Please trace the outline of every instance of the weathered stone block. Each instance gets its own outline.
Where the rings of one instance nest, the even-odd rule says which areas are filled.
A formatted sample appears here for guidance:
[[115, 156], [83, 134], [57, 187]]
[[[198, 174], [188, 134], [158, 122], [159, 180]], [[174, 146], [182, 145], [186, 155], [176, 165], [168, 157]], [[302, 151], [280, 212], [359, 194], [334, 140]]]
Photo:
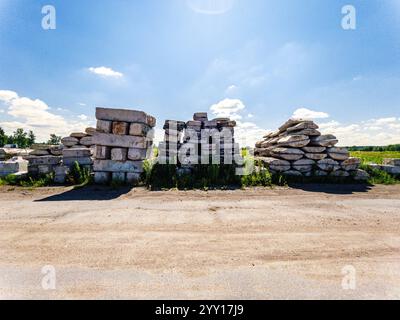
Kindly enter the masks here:
[[95, 149], [95, 158], [103, 160], [104, 159], [110, 159], [111, 155], [111, 147], [97, 145]]
[[66, 137], [61, 140], [61, 141], [64, 146], [71, 147], [78, 144], [79, 143], [79, 139], [72, 137]]
[[66, 166], [73, 166], [75, 163], [76, 162], [81, 165], [91, 165], [93, 162], [92, 158], [90, 156], [88, 157], [70, 157], [68, 158], [64, 157], [63, 160], [63, 164]]
[[147, 124], [153, 127], [155, 126], [155, 118], [148, 115], [145, 112], [133, 110], [116, 109], [100, 108], [96, 108], [96, 118], [99, 120], [116, 121], [127, 122], [138, 123], [142, 123]]
[[96, 133], [93, 137], [93, 140], [94, 144], [104, 146], [116, 147], [131, 148], [146, 148], [146, 140], [144, 137], [128, 136], [124, 136], [109, 134], [100, 133]]
[[27, 158], [29, 162], [29, 165], [55, 165], [60, 163], [62, 158], [63, 157], [57, 156], [45, 156], [41, 157], [31, 157]]
[[62, 152], [64, 158], [71, 158], [86, 157], [90, 157], [91, 155], [91, 150], [87, 148], [74, 148], [70, 149], [64, 149]]
[[139, 123], [131, 123], [130, 126], [129, 131], [129, 135], [134, 136], [147, 136], [147, 135], [151, 129], [151, 127], [145, 124]]
[[116, 161], [126, 161], [127, 157], [127, 149], [125, 148], [112, 148], [111, 151], [111, 160]]
[[97, 120], [96, 132], [105, 133], [111, 133], [112, 131], [112, 121], [101, 120]]
[[142, 173], [143, 171], [143, 162], [141, 161], [127, 161], [123, 162], [108, 160], [95, 160], [93, 165], [94, 171], [109, 172], [131, 172]]
[[333, 171], [339, 170], [340, 168], [340, 166], [338, 162], [332, 159], [324, 159], [317, 162], [318, 167], [322, 170], [330, 172]]
[[81, 139], [80, 139], [79, 143], [84, 146], [89, 147], [93, 145], [94, 145], [93, 140], [93, 136], [88, 136], [86, 137], [85, 137]]
[[71, 133], [70, 136], [70, 137], [74, 137], [75, 138], [80, 139], [87, 136], [87, 134], [82, 132], [73, 132], [75, 133]]
[[113, 122], [112, 125], [112, 133], [116, 135], [127, 135], [129, 131], [129, 123], [125, 122], [120, 122], [121, 121], [117, 122]]
[[144, 160], [147, 158], [148, 152], [150, 157], [151, 150], [147, 149], [143, 149], [131, 148], [129, 150], [128, 148], [128, 153], [127, 158], [130, 160], [136, 161], [140, 160]]

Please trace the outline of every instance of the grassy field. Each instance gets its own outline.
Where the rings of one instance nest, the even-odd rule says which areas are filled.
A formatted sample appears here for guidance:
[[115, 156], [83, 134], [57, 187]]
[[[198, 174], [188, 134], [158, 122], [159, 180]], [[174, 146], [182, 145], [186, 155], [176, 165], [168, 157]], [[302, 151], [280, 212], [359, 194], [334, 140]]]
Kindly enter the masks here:
[[383, 163], [383, 159], [388, 158], [400, 158], [400, 152], [393, 151], [377, 152], [357, 151], [353, 151], [355, 152], [351, 152], [351, 156], [354, 157], [360, 158], [362, 159], [364, 164], [372, 163], [381, 164]]

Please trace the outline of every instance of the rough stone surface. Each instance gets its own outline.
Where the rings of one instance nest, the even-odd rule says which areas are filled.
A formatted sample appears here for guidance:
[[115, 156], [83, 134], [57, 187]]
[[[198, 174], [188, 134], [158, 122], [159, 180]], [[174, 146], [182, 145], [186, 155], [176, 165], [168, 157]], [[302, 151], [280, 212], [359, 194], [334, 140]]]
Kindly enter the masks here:
[[330, 157], [335, 160], [342, 161], [346, 160], [349, 158], [350, 154], [348, 150], [349, 149], [343, 148], [333, 147], [327, 149], [327, 152]]
[[136, 161], [141, 160], [145, 160], [147, 157], [148, 150], [147, 149], [143, 149], [132, 148], [128, 149], [128, 153], [127, 157], [129, 160]]
[[66, 137], [61, 140], [61, 141], [64, 146], [71, 147], [77, 145], [79, 143], [79, 139], [72, 137]]
[[28, 157], [27, 160], [28, 160], [30, 165], [55, 165], [60, 163], [62, 158], [63, 157], [57, 156], [45, 156], [41, 157]]
[[141, 178], [141, 174], [137, 173], [126, 173], [126, 182], [129, 184], [135, 184], [139, 182]]
[[73, 132], [75, 133], [71, 133], [70, 136], [70, 137], [74, 137], [75, 138], [80, 139], [87, 136], [87, 134], [82, 132]]
[[64, 149], [62, 152], [63, 157], [68, 158], [89, 157], [91, 156], [91, 152], [90, 149], [86, 148], [72, 148], [70, 149]]
[[111, 133], [112, 131], [112, 121], [101, 120], [97, 120], [97, 124], [96, 131], [102, 133]]
[[151, 129], [151, 127], [145, 124], [137, 123], [131, 123], [130, 126], [129, 131], [129, 135], [134, 136], [147, 136], [147, 135]]
[[289, 161], [283, 160], [278, 159], [269, 157], [259, 157], [255, 159], [258, 160], [260, 160], [262, 162], [268, 167], [273, 170], [279, 172], [288, 171], [291, 167], [291, 165]]
[[116, 161], [126, 161], [127, 159], [127, 149], [125, 148], [112, 148], [111, 151], [111, 160]]
[[116, 147], [131, 148], [146, 148], [146, 141], [144, 137], [128, 136], [121, 136], [117, 135], [100, 133], [96, 133], [93, 137], [93, 140], [94, 144], [104, 146]]
[[325, 159], [328, 155], [327, 154], [319, 153], [307, 153], [306, 152], [305, 157], [309, 159], [318, 161], [321, 160]]
[[340, 168], [340, 166], [338, 162], [332, 159], [324, 159], [317, 162], [318, 167], [322, 170], [330, 172], [333, 171], [339, 170]]
[[155, 126], [155, 118], [147, 115], [145, 112], [141, 111], [132, 110], [118, 109], [96, 108], [96, 119], [100, 120], [115, 121], [147, 124], [153, 127]]
[[288, 128], [287, 129], [288, 132], [299, 131], [308, 129], [315, 130], [319, 128], [319, 126], [312, 121], [305, 121], [293, 126], [292, 126]]
[[111, 156], [111, 147], [97, 145], [95, 151], [95, 158], [102, 160], [109, 159]]
[[308, 172], [312, 171], [314, 164], [315, 166], [315, 161], [308, 159], [304, 159], [300, 160], [293, 162], [292, 167], [294, 169], [301, 172]]
[[323, 135], [316, 137], [312, 138], [310, 144], [312, 146], [330, 147], [334, 147], [338, 142], [337, 138], [333, 135], [329, 135]]
[[118, 121], [120, 122], [113, 122], [112, 125], [112, 133], [115, 135], [127, 135], [129, 132], [129, 123], [125, 122], [124, 122]]
[[297, 148], [301, 148], [307, 146], [310, 141], [310, 139], [305, 135], [294, 135], [290, 136], [284, 137], [278, 140], [278, 145], [281, 146]]
[[361, 164], [361, 159], [352, 157], [340, 163], [342, 169], [348, 171], [353, 171], [358, 169]]
[[290, 160], [295, 161], [300, 159], [304, 156], [304, 152], [299, 149], [293, 148], [273, 148], [275, 149], [271, 150], [271, 156], [280, 158], [286, 160]]
[[388, 158], [383, 160], [383, 164], [385, 165], [400, 166], [400, 159], [392, 158]]
[[127, 161], [123, 162], [108, 160], [97, 160], [97, 158], [94, 162], [94, 171], [107, 172], [134, 172], [139, 173], [143, 172], [143, 162], [141, 161]]
[[80, 164], [81, 165], [89, 165], [93, 164], [93, 161], [91, 157], [90, 156], [88, 157], [64, 157], [63, 160], [63, 164], [66, 166], [73, 166], [75, 163], [76, 162]]
[[366, 171], [359, 169], [355, 172], [355, 173], [353, 177], [355, 180], [360, 181], [366, 181], [368, 180], [370, 176], [369, 175]]
[[122, 172], [113, 172], [112, 175], [112, 181], [114, 182], [121, 183], [125, 183], [126, 179], [126, 173]]
[[89, 147], [93, 145], [94, 145], [93, 136], [89, 136], [82, 138], [79, 143], [84, 146]]

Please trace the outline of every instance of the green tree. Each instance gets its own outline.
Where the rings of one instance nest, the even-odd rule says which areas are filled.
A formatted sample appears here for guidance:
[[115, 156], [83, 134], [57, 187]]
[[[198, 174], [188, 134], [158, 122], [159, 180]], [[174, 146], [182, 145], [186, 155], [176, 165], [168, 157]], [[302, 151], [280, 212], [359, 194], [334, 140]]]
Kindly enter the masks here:
[[12, 139], [14, 144], [17, 144], [19, 148], [26, 148], [28, 145], [28, 133], [25, 132], [22, 128], [18, 128], [13, 134]]
[[28, 142], [28, 147], [32, 146], [35, 143], [36, 137], [32, 130], [30, 130], [28, 134], [28, 139], [27, 144]]
[[0, 147], [4, 147], [5, 144], [7, 144], [8, 138], [3, 129], [0, 126]]
[[59, 145], [61, 142], [62, 137], [60, 136], [55, 135], [57, 134], [52, 134], [51, 133], [50, 138], [47, 143], [47, 144], [54, 145]]

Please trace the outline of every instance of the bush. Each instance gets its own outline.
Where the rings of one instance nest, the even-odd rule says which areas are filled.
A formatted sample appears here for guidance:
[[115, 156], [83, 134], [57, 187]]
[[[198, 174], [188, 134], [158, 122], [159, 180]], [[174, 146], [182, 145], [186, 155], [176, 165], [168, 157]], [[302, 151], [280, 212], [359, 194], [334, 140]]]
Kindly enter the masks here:
[[91, 171], [87, 169], [82, 166], [77, 162], [75, 162], [70, 171], [67, 177], [66, 181], [69, 183], [73, 185], [82, 186], [89, 184], [92, 182], [92, 178]]
[[383, 184], [387, 185], [398, 184], [400, 183], [400, 180], [398, 176], [397, 178], [382, 170], [376, 169], [369, 166], [365, 164], [362, 164], [360, 168], [368, 172], [370, 176], [370, 178], [368, 182], [371, 184]]

